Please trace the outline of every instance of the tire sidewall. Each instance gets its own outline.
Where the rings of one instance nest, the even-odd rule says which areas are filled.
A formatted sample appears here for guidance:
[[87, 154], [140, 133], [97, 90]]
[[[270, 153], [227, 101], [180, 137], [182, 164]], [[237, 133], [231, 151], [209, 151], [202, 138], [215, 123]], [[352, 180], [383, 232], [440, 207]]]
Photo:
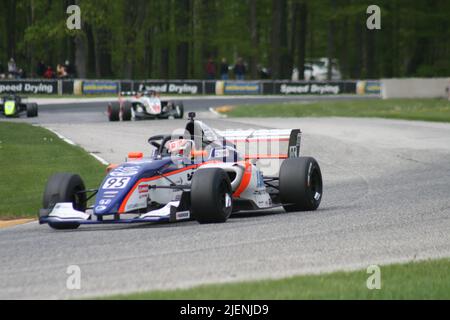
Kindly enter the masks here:
[[[73, 197], [76, 192], [85, 190], [85, 186], [84, 183], [79, 175], [67, 173], [57, 173], [50, 177], [45, 190], [43, 200], [43, 209], [52, 209], [55, 204], [59, 202], [72, 202]], [[74, 204], [74, 210], [85, 211], [86, 209], [86, 195], [81, 193], [76, 204]]]
[[37, 117], [38, 115], [38, 113], [37, 104], [33, 103], [26, 105], [26, 113], [28, 118]]
[[206, 169], [199, 169], [194, 175], [191, 186], [191, 212], [194, 218], [201, 223], [221, 223], [226, 221], [232, 213], [232, 204], [227, 207], [223, 204], [226, 195], [221, 193], [221, 188], [224, 188], [231, 201], [232, 197], [231, 183], [225, 171], [219, 168], [208, 168]]
[[125, 121], [131, 121], [132, 115], [132, 110], [131, 112], [132, 107], [131, 103], [127, 101], [125, 101], [122, 105], [121, 110], [122, 116], [122, 120]]
[[[302, 157], [298, 158], [290, 158], [285, 160], [280, 168], [280, 198], [283, 204], [289, 204], [284, 206], [287, 211], [305, 211], [316, 210], [320, 205], [323, 195], [323, 186], [321, 170], [319, 165], [315, 159], [310, 157]], [[321, 196], [316, 199], [316, 191]]]
[[110, 103], [107, 110], [108, 114], [109, 121], [115, 122], [120, 120], [120, 104], [118, 103]]
[[[74, 197], [77, 191], [82, 191], [86, 189], [84, 183], [79, 175], [67, 173], [57, 173], [50, 177], [46, 186], [43, 198], [43, 208], [49, 210], [53, 209], [54, 205], [57, 203], [72, 202], [75, 210], [82, 211], [86, 211], [87, 202], [86, 193], [76, 194], [76, 201], [74, 201]], [[61, 229], [65, 230], [78, 228], [79, 223], [73, 222], [67, 223], [60, 222], [56, 223], [49, 223], [49, 226], [55, 229]]]

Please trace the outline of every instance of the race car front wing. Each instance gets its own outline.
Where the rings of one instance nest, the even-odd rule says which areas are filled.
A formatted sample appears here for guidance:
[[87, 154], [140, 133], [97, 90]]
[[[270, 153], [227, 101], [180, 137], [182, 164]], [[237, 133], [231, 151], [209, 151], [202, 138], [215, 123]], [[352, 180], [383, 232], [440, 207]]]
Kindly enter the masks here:
[[43, 209], [41, 211], [41, 216], [39, 220], [39, 224], [46, 224], [51, 223], [55, 224], [62, 223], [75, 223], [88, 225], [91, 224], [126, 224], [152, 222], [174, 222], [188, 220], [191, 218], [189, 210], [180, 211], [180, 201], [173, 201], [159, 209], [153, 210], [133, 218], [121, 218], [120, 215], [113, 215], [113, 219], [106, 219], [102, 216], [98, 216], [80, 211], [75, 210], [72, 203], [59, 203], [55, 205], [53, 209], [49, 212]]

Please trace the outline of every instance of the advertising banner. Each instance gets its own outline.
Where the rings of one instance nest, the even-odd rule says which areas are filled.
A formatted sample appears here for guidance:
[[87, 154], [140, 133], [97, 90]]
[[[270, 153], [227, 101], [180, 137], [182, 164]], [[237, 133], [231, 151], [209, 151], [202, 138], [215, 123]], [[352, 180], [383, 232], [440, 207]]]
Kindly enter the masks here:
[[50, 80], [0, 80], [0, 94], [8, 93], [25, 94], [58, 94], [58, 83], [55, 79], [54, 81]]
[[193, 94], [203, 94], [203, 81], [146, 81], [142, 82], [134, 82], [134, 91], [153, 91], [164, 94], [182, 94], [186, 95]]
[[260, 94], [261, 82], [251, 81], [216, 81], [216, 95], [249, 95]]
[[381, 82], [379, 81], [373, 80], [369, 80], [367, 81], [358, 81], [357, 84], [356, 91], [358, 95], [371, 94], [380, 94], [381, 92]]
[[114, 81], [83, 81], [82, 88], [83, 95], [84, 94], [116, 94], [118, 93], [118, 89], [119, 87], [118, 82]]
[[[272, 94], [282, 94], [288, 95], [292, 94], [299, 95], [327, 95], [350, 94], [356, 94], [356, 81], [315, 82], [293, 82], [287, 81], [285, 82], [274, 82], [274, 85]], [[271, 94], [270, 92], [264, 92], [264, 94]]]

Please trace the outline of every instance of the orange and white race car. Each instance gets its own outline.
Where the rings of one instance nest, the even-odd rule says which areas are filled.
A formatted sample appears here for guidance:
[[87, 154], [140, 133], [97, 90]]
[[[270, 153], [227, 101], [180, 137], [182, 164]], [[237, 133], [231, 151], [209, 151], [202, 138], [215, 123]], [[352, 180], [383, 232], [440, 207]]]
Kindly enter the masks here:
[[[127, 162], [109, 167], [107, 175], [97, 189], [86, 189], [83, 181], [78, 175], [63, 173], [54, 174], [48, 181], [43, 198], [44, 208], [40, 210], [39, 221], [57, 229], [71, 229], [83, 224], [162, 222], [171, 222], [193, 219], [201, 223], [225, 223], [231, 214], [252, 210], [262, 210], [281, 206], [287, 211], [310, 211], [318, 208], [322, 199], [323, 190], [321, 170], [315, 158], [300, 156], [301, 131], [297, 129], [281, 130], [230, 130], [218, 131], [195, 119], [195, 113], [189, 113], [190, 119], [185, 128], [175, 131], [171, 134], [154, 136], [148, 140], [153, 149], [152, 157], [146, 158], [139, 152], [129, 153]], [[95, 196], [95, 204], [88, 208], [87, 201]]]

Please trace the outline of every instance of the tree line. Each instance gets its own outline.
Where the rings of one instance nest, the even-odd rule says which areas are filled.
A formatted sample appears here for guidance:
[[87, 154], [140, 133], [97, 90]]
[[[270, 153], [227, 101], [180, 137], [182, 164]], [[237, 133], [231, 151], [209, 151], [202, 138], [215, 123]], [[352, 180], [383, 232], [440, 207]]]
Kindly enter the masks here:
[[[377, 0], [376, 4], [381, 8], [381, 30], [368, 30], [366, 26], [368, 1], [356, 0], [0, 0], [0, 60], [4, 66], [11, 57], [30, 75], [34, 75], [39, 61], [54, 66], [68, 60], [75, 65], [78, 76], [94, 78], [167, 79], [201, 79], [206, 77], [206, 63], [211, 58], [218, 65], [224, 57], [232, 65], [241, 56], [247, 65], [246, 79], [259, 79], [261, 68], [268, 68], [273, 79], [290, 79], [293, 67], [297, 67], [302, 78], [304, 62], [311, 58], [325, 57], [337, 59], [344, 79], [417, 76], [450, 76], [450, 0]], [[67, 7], [74, 4], [81, 7], [82, 30], [71, 30], [66, 27]]]

